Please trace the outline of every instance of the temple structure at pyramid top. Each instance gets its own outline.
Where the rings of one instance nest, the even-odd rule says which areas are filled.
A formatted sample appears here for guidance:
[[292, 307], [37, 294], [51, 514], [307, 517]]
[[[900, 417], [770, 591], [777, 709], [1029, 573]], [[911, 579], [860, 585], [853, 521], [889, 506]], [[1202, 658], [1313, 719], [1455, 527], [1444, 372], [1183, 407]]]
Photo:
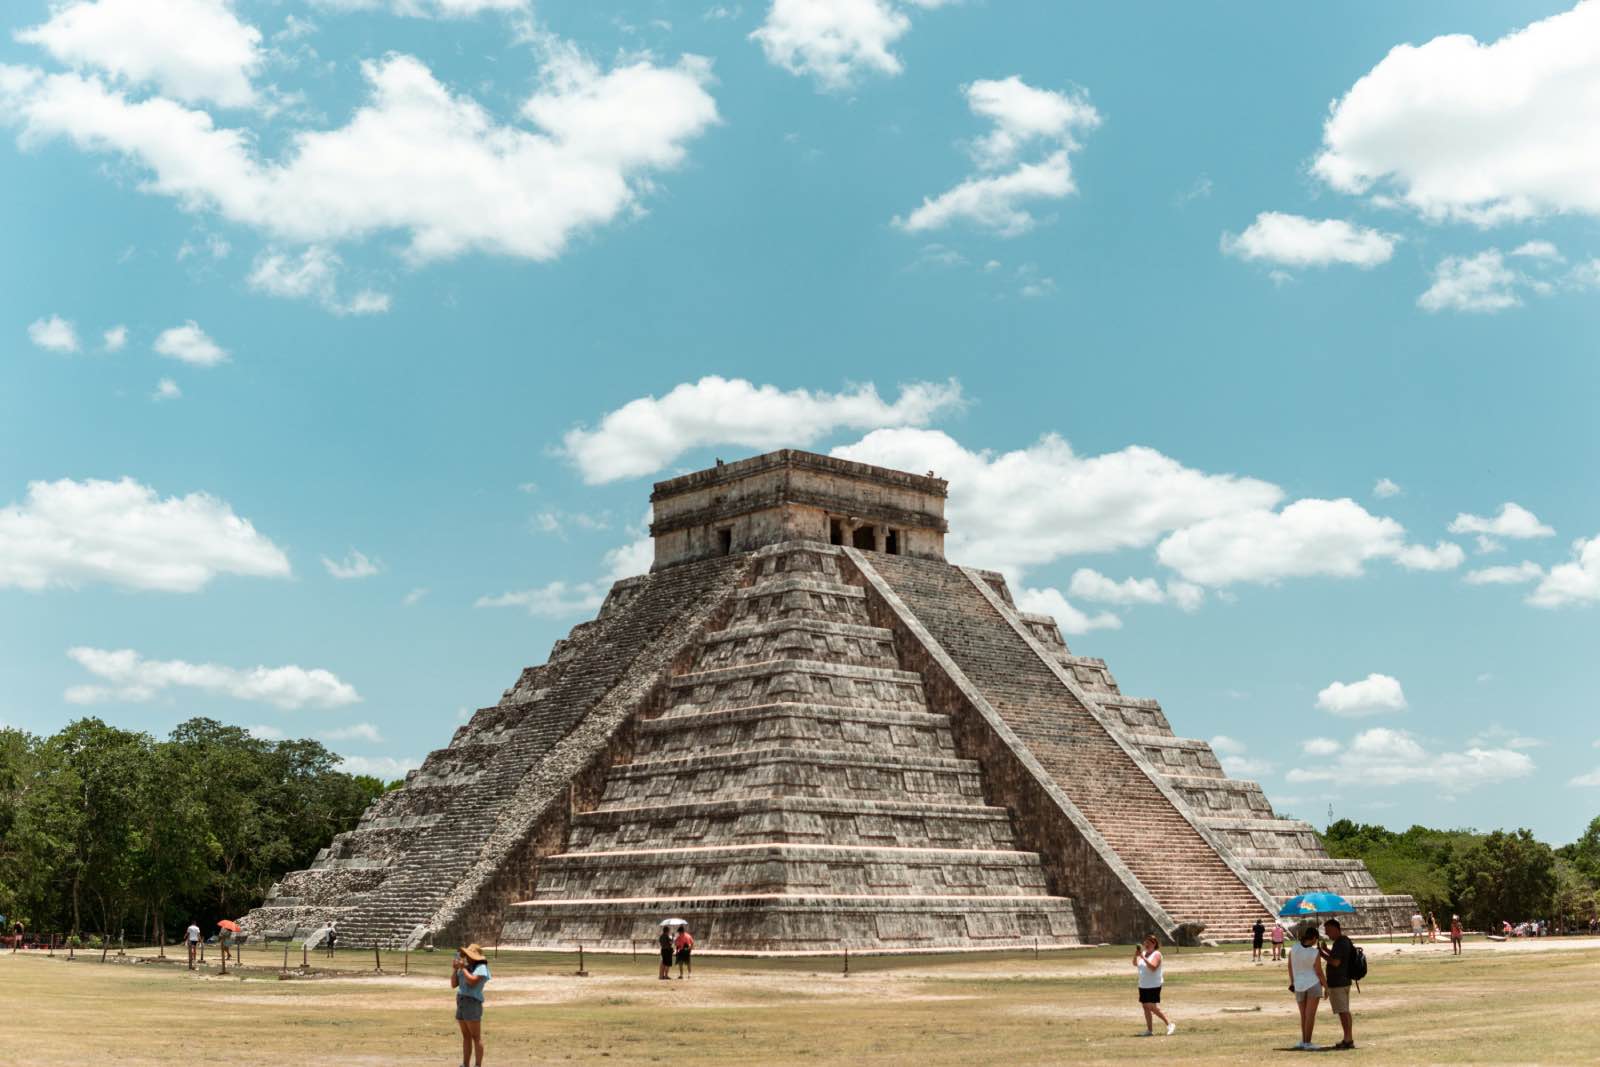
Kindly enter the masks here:
[[319, 854], [311, 868], [288, 875], [245, 923], [253, 933], [318, 937], [335, 921], [344, 944], [414, 945], [434, 940], [619, 950], [653, 938], [663, 917], [687, 918], [703, 950], [789, 953], [1033, 947], [1134, 940], [1151, 931], [1170, 941], [1239, 939], [1295, 892], [1333, 890], [1353, 899], [1358, 930], [1402, 924], [1414, 906], [1409, 897], [1384, 896], [1360, 861], [1329, 858], [1309, 824], [1276, 815], [1257, 784], [1228, 777], [1207, 743], [1176, 736], [1157, 701], [1124, 696], [1103, 660], [1074, 654], [1052, 618], [1018, 611], [1002, 576], [945, 561], [944, 480], [786, 449], [656, 483], [652, 496], [655, 557], [650, 573], [615, 583], [595, 619], [578, 625], [507, 690]]

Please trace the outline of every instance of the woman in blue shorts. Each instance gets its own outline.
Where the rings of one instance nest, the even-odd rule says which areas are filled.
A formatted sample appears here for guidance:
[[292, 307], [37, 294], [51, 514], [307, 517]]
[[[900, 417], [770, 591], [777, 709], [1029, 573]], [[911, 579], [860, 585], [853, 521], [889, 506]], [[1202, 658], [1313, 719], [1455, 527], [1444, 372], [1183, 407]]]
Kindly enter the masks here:
[[451, 985], [456, 991], [456, 1016], [463, 1040], [462, 1067], [473, 1067], [475, 1050], [476, 1067], [482, 1067], [484, 1050], [481, 1027], [484, 1005], [484, 986], [490, 978], [489, 968], [479, 944], [472, 944], [460, 949], [452, 965]]

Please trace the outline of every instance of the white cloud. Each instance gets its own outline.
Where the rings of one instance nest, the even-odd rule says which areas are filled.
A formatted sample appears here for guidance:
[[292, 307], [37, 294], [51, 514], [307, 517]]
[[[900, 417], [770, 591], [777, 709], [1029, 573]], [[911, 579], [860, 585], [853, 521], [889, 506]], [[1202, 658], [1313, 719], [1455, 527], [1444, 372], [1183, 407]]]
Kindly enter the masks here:
[[429, 593], [429, 589], [425, 587], [417, 587], [409, 591], [402, 599], [402, 605], [408, 607], [414, 606], [418, 603]]
[[526, 11], [530, 6], [530, 0], [313, 0], [315, 6], [334, 11], [365, 11], [385, 9], [399, 16], [429, 18], [465, 18], [491, 12], [512, 13]]
[[1399, 550], [1393, 558], [1398, 565], [1408, 570], [1435, 571], [1451, 570], [1461, 565], [1465, 558], [1465, 552], [1460, 546], [1450, 542], [1440, 541], [1432, 548], [1417, 544], [1408, 545]]
[[233, 511], [227, 503], [204, 493], [160, 499], [155, 491], [128, 478], [115, 482], [98, 480], [31, 482], [24, 502], [0, 508], [0, 586], [39, 590], [54, 586], [76, 587], [97, 581], [145, 591], [195, 592], [220, 574], [287, 578], [292, 571], [284, 552]]
[[478, 598], [473, 605], [478, 608], [523, 607], [530, 615], [557, 618], [594, 614], [602, 604], [612, 584], [619, 580], [648, 572], [654, 560], [654, 541], [647, 535], [608, 551], [603, 556], [603, 574], [595, 580], [574, 582], [555, 580], [543, 586]]
[[1555, 535], [1555, 530], [1542, 522], [1531, 512], [1514, 502], [1507, 502], [1502, 504], [1499, 514], [1490, 518], [1460, 512], [1449, 526], [1449, 532], [1459, 534], [1478, 534], [1494, 537], [1513, 539], [1528, 539], [1549, 537]]
[[1019, 609], [1025, 612], [1048, 615], [1055, 619], [1063, 633], [1067, 635], [1078, 635], [1101, 629], [1121, 629], [1121, 619], [1110, 612], [1103, 612], [1092, 616], [1070, 603], [1060, 591], [1052, 587], [1040, 589], [1024, 587], [1015, 592], [1015, 601]]
[[1559, 261], [1563, 258], [1557, 247], [1552, 242], [1545, 240], [1530, 240], [1512, 250], [1510, 255], [1541, 260]]
[[1068, 592], [1073, 596], [1083, 600], [1122, 605], [1171, 603], [1188, 613], [1197, 610], [1204, 600], [1205, 592], [1203, 588], [1188, 582], [1169, 580], [1164, 587], [1154, 578], [1141, 579], [1129, 578], [1119, 583], [1092, 569], [1080, 568], [1073, 573]]
[[78, 352], [80, 346], [74, 325], [58, 315], [52, 315], [47, 318], [38, 319], [29, 325], [28, 334], [31, 341], [35, 346], [50, 351], [64, 353]]
[[721, 444], [760, 449], [808, 445], [834, 430], [927, 424], [937, 414], [959, 406], [962, 399], [958, 383], [914, 383], [902, 387], [894, 404], [886, 403], [870, 383], [836, 394], [798, 390], [783, 391], [772, 385], [757, 386], [746, 380], [710, 376], [677, 386], [661, 398], [642, 396], [603, 416], [595, 429], [574, 428], [564, 436], [562, 451], [590, 485], [653, 473], [692, 448]]
[[1569, 786], [1578, 787], [1600, 787], [1600, 766], [1597, 766], [1594, 770], [1586, 774], [1575, 776], [1568, 782]]
[[316, 300], [324, 309], [339, 315], [381, 313], [390, 310], [389, 294], [368, 290], [359, 291], [347, 301], [340, 298], [338, 290], [338, 276], [342, 266], [341, 256], [324, 246], [313, 245], [304, 249], [298, 257], [278, 250], [264, 252], [258, 256], [246, 283], [256, 291], [283, 298]]
[[124, 325], [119, 325], [105, 331], [103, 335], [103, 347], [106, 352], [113, 353], [118, 352], [125, 346], [128, 334], [128, 328]]
[[367, 775], [379, 778], [387, 781], [402, 778], [410, 771], [421, 766], [422, 760], [413, 757], [369, 756], [343, 755], [338, 768], [342, 772], [354, 775]]
[[1217, 735], [1208, 742], [1228, 776], [1234, 778], [1256, 778], [1270, 774], [1274, 771], [1275, 765], [1271, 762], [1247, 755], [1247, 746], [1242, 742], [1225, 735]]
[[362, 700], [354, 688], [327, 670], [290, 666], [241, 669], [212, 664], [193, 664], [181, 660], [149, 661], [130, 648], [116, 651], [74, 646], [68, 656], [104, 683], [68, 688], [63, 696], [69, 703], [88, 704], [108, 701], [147, 702], [170, 688], [187, 688], [240, 700], [264, 702], [287, 710], [309, 706], [324, 708], [345, 706]]
[[[1097, 128], [1102, 119], [1083, 92], [1057, 92], [1030, 87], [1014, 75], [1002, 80], [977, 80], [964, 88], [970, 111], [993, 124], [993, 129], [974, 143], [971, 151], [981, 173], [936, 196], [927, 198], [907, 216], [892, 219], [894, 226], [916, 234], [963, 222], [1010, 237], [1028, 231], [1036, 222], [1027, 205], [1034, 201], [1063, 199], [1076, 191], [1069, 158], [1080, 146], [1077, 134]], [[1018, 161], [1023, 150], [1040, 149], [1045, 154], [1035, 161]]]
[[171, 378], [162, 378], [158, 382], [156, 387], [151, 396], [152, 400], [162, 401], [179, 399], [183, 396], [182, 391], [178, 384]]
[[551, 45], [542, 67], [542, 87], [522, 104], [520, 115], [531, 127], [499, 123], [473, 99], [451, 93], [418, 58], [395, 53], [361, 65], [369, 97], [342, 128], [293, 131], [280, 161], [260, 159], [253, 130], [217, 126], [210, 115], [161, 96], [136, 101], [97, 77], [0, 65], [0, 116], [20, 128], [24, 145], [64, 136], [81, 149], [124, 156], [149, 172], [142, 189], [175, 198], [188, 210], [208, 210], [295, 244], [328, 243], [397, 231], [409, 234], [409, 256], [420, 262], [476, 250], [540, 260], [558, 257], [572, 237], [637, 208], [655, 173], [681, 164], [688, 143], [718, 121], [708, 61], [689, 55], [667, 68], [639, 58], [604, 73], [569, 47]]
[[1565, 213], [1600, 215], [1600, 155], [1593, 150], [1593, 131], [1600, 126], [1600, 4], [1590, 2], [1534, 23], [1487, 46], [1463, 34], [1436, 37], [1420, 46], [1398, 45], [1332, 106], [1323, 131], [1323, 149], [1312, 170], [1334, 189], [1353, 194], [1374, 193], [1407, 206], [1428, 218], [1459, 218], [1481, 223]]
[[1264, 481], [1232, 475], [1215, 475], [1192, 469], [1150, 448], [1135, 446], [1096, 456], [1078, 456], [1067, 441], [1051, 433], [1024, 449], [1009, 452], [969, 451], [942, 431], [910, 429], [875, 430], [856, 443], [832, 449], [834, 456], [910, 471], [933, 470], [950, 481], [948, 556], [1011, 572], [1071, 555], [1148, 546], [1166, 532], [1216, 516], [1272, 506], [1281, 498], [1281, 489]]
[[1400, 683], [1395, 677], [1372, 672], [1364, 679], [1351, 683], [1333, 682], [1318, 693], [1316, 704], [1318, 708], [1343, 717], [1360, 717], [1387, 711], [1402, 711], [1408, 706]]
[[1518, 734], [1511, 730], [1498, 724], [1494, 724], [1470, 737], [1467, 743], [1469, 747], [1488, 747], [1496, 745], [1515, 750], [1523, 750], [1547, 746], [1547, 742], [1542, 739]]
[[865, 74], [898, 75], [903, 66], [890, 47], [910, 29], [910, 19], [887, 0], [774, 0], [762, 25], [748, 36], [760, 44], [768, 61], [796, 75], [810, 75], [825, 89], [844, 90]]
[[1464, 583], [1476, 585], [1495, 584], [1518, 584], [1538, 580], [1544, 576], [1543, 568], [1529, 560], [1516, 565], [1496, 566], [1469, 571], [1463, 578]]
[[1522, 301], [1515, 288], [1521, 281], [1520, 276], [1505, 266], [1501, 253], [1495, 248], [1470, 257], [1447, 256], [1437, 265], [1432, 285], [1418, 297], [1417, 305], [1430, 312], [1449, 310], [1477, 312], [1493, 312], [1520, 305]]
[[1403, 488], [1386, 476], [1378, 480], [1372, 491], [1374, 496], [1381, 498], [1389, 498], [1399, 495], [1403, 492]]
[[154, 85], [169, 97], [191, 103], [212, 102], [224, 107], [248, 107], [258, 102], [250, 79], [262, 67], [261, 32], [238, 19], [228, 0], [80, 0], [57, 7], [48, 23], [16, 32], [17, 40], [42, 47], [63, 64], [79, 69], [94, 68], [132, 86]]
[[1342, 745], [1336, 740], [1323, 737], [1315, 737], [1306, 740], [1301, 744], [1301, 748], [1304, 753], [1311, 756], [1322, 757], [1334, 755], [1342, 749]]
[[282, 729], [269, 725], [259, 724], [245, 727], [246, 731], [256, 738], [265, 741], [280, 741], [285, 739], [285, 733]]
[[156, 353], [196, 366], [213, 366], [228, 360], [228, 353], [206, 334], [194, 320], [188, 320], [185, 324], [165, 330], [158, 337], [153, 346]]
[[203, 244], [196, 244], [186, 240], [180, 245], [176, 258], [181, 262], [204, 253], [208, 255], [214, 260], [220, 260], [225, 258], [231, 253], [231, 244], [226, 240], [215, 234], [210, 234], [205, 237]]
[[1314, 219], [1278, 212], [1261, 212], [1241, 234], [1223, 233], [1220, 243], [1223, 253], [1249, 261], [1262, 261], [1293, 267], [1313, 267], [1342, 264], [1368, 269], [1387, 262], [1392, 256], [1397, 237], [1374, 229], [1355, 225], [1340, 219]]
[[370, 722], [362, 722], [321, 732], [317, 736], [328, 741], [363, 740], [374, 743], [381, 743], [383, 739], [378, 728]]
[[379, 574], [382, 568], [381, 562], [369, 559], [365, 554], [353, 548], [344, 560], [336, 561], [324, 555], [321, 560], [326, 570], [333, 578], [341, 580], [359, 579]]
[[1541, 608], [1555, 608], [1600, 602], [1600, 536], [1589, 539], [1578, 539], [1573, 544], [1573, 560], [1552, 567], [1527, 599], [1528, 603]]
[[1436, 786], [1446, 795], [1454, 795], [1484, 785], [1525, 777], [1534, 772], [1535, 764], [1526, 754], [1503, 748], [1470, 747], [1463, 752], [1442, 751], [1424, 746], [1407, 731], [1378, 727], [1359, 733], [1336, 760], [1313, 767], [1294, 767], [1285, 776], [1290, 783], [1333, 782], [1344, 788], [1383, 787], [1424, 783]]
[[1329, 500], [1308, 498], [1295, 501], [1276, 512], [1263, 509], [1239, 510], [1177, 529], [1157, 546], [1157, 559], [1190, 581], [1207, 586], [1222, 586], [1237, 582], [1272, 583], [1286, 577], [1322, 576], [1351, 577], [1362, 574], [1366, 561], [1388, 557], [1407, 569], [1435, 570], [1455, 567], [1465, 556], [1457, 546], [1442, 542], [1433, 549], [1404, 543], [1404, 528], [1393, 519], [1373, 515], [1348, 498]]

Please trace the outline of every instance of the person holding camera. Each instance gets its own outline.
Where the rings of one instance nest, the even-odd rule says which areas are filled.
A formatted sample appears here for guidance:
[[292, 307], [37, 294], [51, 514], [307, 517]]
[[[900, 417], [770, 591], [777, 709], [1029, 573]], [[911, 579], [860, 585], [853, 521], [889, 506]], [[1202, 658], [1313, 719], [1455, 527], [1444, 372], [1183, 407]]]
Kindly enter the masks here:
[[451, 986], [456, 990], [456, 1016], [463, 1040], [462, 1067], [474, 1067], [474, 1049], [476, 1067], [483, 1067], [484, 1045], [481, 1028], [484, 1005], [484, 985], [491, 977], [486, 959], [479, 945], [474, 943], [460, 949], [457, 956], [452, 962]]

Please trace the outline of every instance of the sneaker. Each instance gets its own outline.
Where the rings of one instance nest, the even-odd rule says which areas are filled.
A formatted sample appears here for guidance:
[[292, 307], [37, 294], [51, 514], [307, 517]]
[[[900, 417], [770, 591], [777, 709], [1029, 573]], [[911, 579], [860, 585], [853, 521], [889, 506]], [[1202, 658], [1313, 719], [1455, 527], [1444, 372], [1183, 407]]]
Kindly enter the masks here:
[[1165, 1035], [1170, 1036], [1174, 1034], [1176, 1030], [1175, 1023], [1168, 1022]]
[[1136, 1034], [1137, 1037], [1148, 1037], [1153, 1036], [1153, 1032], [1148, 1030], [1143, 1032]]

